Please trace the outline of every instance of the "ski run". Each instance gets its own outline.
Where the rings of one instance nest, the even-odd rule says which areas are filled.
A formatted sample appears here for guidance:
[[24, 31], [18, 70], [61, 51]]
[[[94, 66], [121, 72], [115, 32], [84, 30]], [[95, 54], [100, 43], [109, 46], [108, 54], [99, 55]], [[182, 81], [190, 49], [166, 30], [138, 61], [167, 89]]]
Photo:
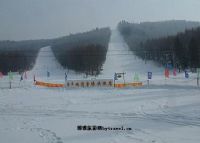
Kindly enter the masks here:
[[[51, 50], [51, 47], [45, 47], [40, 50], [35, 66], [32, 71], [27, 72], [28, 79], [19, 83], [19, 77], [15, 75], [12, 89], [5, 88], [9, 85], [7, 76], [0, 79], [0, 142], [3, 143], [198, 143], [200, 140], [200, 90], [196, 84], [196, 74], [190, 73], [190, 78], [186, 79], [183, 73], [177, 73], [177, 77], [170, 74], [170, 79], [165, 79], [164, 74], [164, 68], [150, 61], [146, 63], [131, 52], [118, 31], [113, 30], [110, 41], [106, 61], [104, 64], [102, 73], [97, 79], [109, 78], [113, 79], [115, 72], [125, 72], [125, 80], [129, 82], [133, 81], [134, 74], [137, 73], [141, 82], [143, 82], [143, 87], [138, 87], [116, 88], [112, 87], [78, 88], [53, 88], [55, 89], [40, 87], [33, 85], [33, 76], [35, 75], [37, 80], [56, 83], [65, 83], [64, 75], [67, 70], [63, 69], [56, 60]], [[68, 79], [85, 79], [84, 74], [79, 74], [69, 69]], [[95, 126], [103, 126], [105, 130], [78, 130], [77, 126]], [[147, 86], [147, 72], [151, 71], [153, 75], [149, 86]], [[110, 130], [110, 128], [122, 128], [122, 125], [124, 129], [131, 128], [131, 130]], [[45, 76], [48, 70], [50, 73], [50, 77]], [[123, 82], [120, 78], [117, 82]], [[89, 76], [88, 79], [95, 78]]]

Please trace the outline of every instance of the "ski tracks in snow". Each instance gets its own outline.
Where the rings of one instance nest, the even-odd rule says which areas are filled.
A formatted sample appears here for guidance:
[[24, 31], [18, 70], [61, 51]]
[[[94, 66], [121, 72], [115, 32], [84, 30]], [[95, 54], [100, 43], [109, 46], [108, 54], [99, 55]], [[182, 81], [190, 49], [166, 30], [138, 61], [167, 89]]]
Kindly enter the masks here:
[[30, 131], [34, 132], [38, 132], [39, 136], [44, 140], [44, 143], [63, 143], [62, 139], [60, 138], [62, 137], [58, 137], [55, 132], [52, 131], [48, 129], [38, 128], [31, 128]]

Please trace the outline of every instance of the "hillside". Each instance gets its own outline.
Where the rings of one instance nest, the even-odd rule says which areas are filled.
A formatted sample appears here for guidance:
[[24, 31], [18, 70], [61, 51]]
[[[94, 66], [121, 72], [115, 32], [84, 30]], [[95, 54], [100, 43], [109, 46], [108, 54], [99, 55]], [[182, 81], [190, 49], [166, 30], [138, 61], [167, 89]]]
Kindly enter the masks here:
[[102, 68], [102, 66], [106, 59], [106, 55], [108, 47], [109, 40], [110, 38], [111, 32], [109, 28], [103, 28], [101, 29], [96, 29], [88, 32], [71, 35], [57, 39], [56, 40], [52, 46], [52, 50], [53, 50], [55, 56], [60, 64], [65, 68], [74, 70], [78, 72], [86, 73], [88, 75], [92, 75], [99, 74]]
[[142, 45], [142, 43], [149, 39], [151, 39], [175, 35], [180, 32], [184, 32], [187, 29], [191, 29], [200, 26], [200, 24], [199, 22], [195, 22], [180, 20], [172, 20], [170, 21], [152, 22], [135, 23], [129, 23], [125, 21], [121, 21], [118, 25], [118, 28], [123, 37], [131, 50], [136, 51], [136, 54], [141, 56], [141, 53], [138, 53], [137, 50], [141, 51], [140, 50], [140, 46]]
[[43, 47], [49, 45], [50, 41], [51, 40], [29, 40], [25, 41], [0, 41], [0, 71], [4, 73], [5, 74], [10, 71], [19, 71], [19, 72], [32, 69], [35, 63], [37, 55], [41, 47]]
[[142, 49], [140, 50], [146, 51], [146, 59], [153, 60], [158, 62], [164, 65], [168, 64], [168, 63], [180, 69], [190, 68], [194, 70], [195, 68], [199, 68], [200, 66], [200, 28], [195, 28], [197, 29], [186, 30], [185, 32], [177, 34], [178, 35], [154, 39], [146, 41], [140, 48]]
[[[31, 71], [27, 73], [29, 78], [20, 83], [18, 76], [14, 77], [18, 88], [7, 89], [9, 84], [5, 87], [9, 77], [5, 76], [0, 80], [0, 87], [4, 86], [0, 93], [0, 137], [2, 142], [17, 143], [64, 143], [68, 142], [73, 143], [100, 143], [104, 142], [113, 143], [175, 143], [184, 142], [197, 143], [200, 139], [199, 133], [200, 131], [200, 98], [199, 89], [196, 84], [196, 74], [190, 73], [190, 78], [186, 79], [183, 73], [177, 73], [177, 76], [170, 75], [170, 78], [166, 79], [163, 74], [164, 68], [158, 67], [150, 62], [146, 64], [131, 53], [128, 53], [128, 47], [118, 31], [114, 30], [112, 33], [105, 64], [101, 78], [113, 78], [113, 72], [126, 72], [125, 77], [126, 82], [132, 82], [134, 79], [134, 73], [137, 72], [144, 86], [140, 87], [112, 88], [114, 87], [103, 87], [59, 88], [52, 88], [40, 87], [33, 85], [33, 79], [31, 75]], [[54, 83], [65, 83], [64, 74], [65, 70], [61, 68], [54, 56], [50, 47], [43, 47], [40, 51], [32, 72], [36, 75], [36, 80]], [[68, 79], [81, 79], [80, 74], [76, 75], [70, 71], [68, 75]], [[147, 84], [147, 71], [152, 71], [153, 75], [149, 87]], [[88, 130], [78, 130], [78, 126], [87, 126]], [[89, 130], [89, 127], [103, 127], [97, 130], [93, 129]], [[46, 70], [51, 70], [49, 78], [46, 74]], [[121, 78], [116, 81], [123, 83]], [[110, 128], [119, 128], [115, 130]], [[92, 78], [90, 76], [87, 80]]]
[[31, 70], [35, 64], [38, 53], [41, 48], [47, 46], [51, 46], [55, 56], [58, 61], [65, 68], [72, 69], [79, 72], [83, 72], [87, 71], [89, 75], [90, 74], [94, 74], [94, 72], [99, 73], [103, 64], [105, 60], [108, 44], [110, 36], [110, 29], [106, 28], [98, 29], [97, 29], [82, 33], [72, 34], [68, 36], [53, 39], [39, 40], [14, 41], [0, 41], [0, 71], [6, 74], [10, 71], [14, 72], [19, 71]]

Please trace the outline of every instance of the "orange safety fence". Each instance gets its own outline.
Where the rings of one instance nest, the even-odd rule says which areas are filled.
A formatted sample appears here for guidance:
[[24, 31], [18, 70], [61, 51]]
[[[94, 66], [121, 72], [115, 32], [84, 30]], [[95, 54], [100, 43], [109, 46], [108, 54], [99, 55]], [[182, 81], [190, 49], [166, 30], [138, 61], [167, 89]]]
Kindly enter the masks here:
[[132, 86], [136, 87], [143, 86], [142, 82], [134, 82], [132, 83], [127, 83], [126, 86]]
[[114, 87], [118, 88], [122, 88], [125, 87], [125, 84], [114, 84]]
[[123, 83], [115, 84], [115, 87], [118, 88], [122, 88], [128, 86], [138, 87], [143, 86], [142, 82], [135, 82], [131, 83], [124, 83], [126, 84]]
[[34, 84], [39, 86], [48, 87], [64, 87], [64, 84], [61, 84], [49, 83], [37, 81], [36, 80]]
[[[39, 81], [35, 81], [35, 83], [34, 84], [38, 86], [49, 87], [65, 87], [65, 84], [60, 84], [52, 83], [48, 83]], [[127, 83], [123, 84], [125, 83], [120, 83], [114, 84], [114, 87], [119, 88], [121, 88], [129, 86], [138, 87], [143, 86], [142, 82], [134, 82], [132, 83]]]

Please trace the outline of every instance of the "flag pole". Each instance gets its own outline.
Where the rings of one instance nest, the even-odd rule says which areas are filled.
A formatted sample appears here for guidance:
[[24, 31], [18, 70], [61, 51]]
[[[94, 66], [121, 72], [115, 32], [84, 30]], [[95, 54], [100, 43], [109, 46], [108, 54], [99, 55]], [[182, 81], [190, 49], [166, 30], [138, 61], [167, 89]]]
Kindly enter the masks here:
[[115, 78], [114, 80], [114, 89], [115, 87]]

